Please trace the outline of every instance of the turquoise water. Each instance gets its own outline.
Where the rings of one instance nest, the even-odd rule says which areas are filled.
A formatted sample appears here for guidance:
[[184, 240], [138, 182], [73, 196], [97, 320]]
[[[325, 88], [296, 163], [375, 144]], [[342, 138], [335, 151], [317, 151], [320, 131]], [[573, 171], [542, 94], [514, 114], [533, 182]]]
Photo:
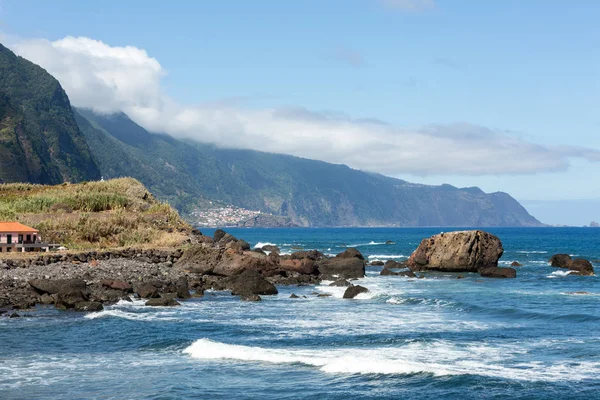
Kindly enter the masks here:
[[[342, 289], [325, 286], [281, 287], [279, 296], [264, 296], [261, 303], [245, 303], [224, 292], [213, 292], [175, 308], [147, 308], [140, 302], [118, 304], [96, 314], [61, 313], [51, 309], [41, 309], [22, 319], [0, 318], [0, 399], [64, 398], [165, 399], [191, 398], [248, 399], [461, 398], [600, 399], [600, 278], [569, 276], [546, 264], [551, 254], [563, 252], [590, 259], [600, 259], [600, 229], [489, 229], [503, 240], [505, 252], [500, 264], [522, 263], [516, 280], [481, 279], [477, 274], [462, 274], [465, 279], [456, 279], [456, 275], [438, 273], [421, 280], [378, 276], [379, 268], [368, 267], [368, 276], [358, 282], [372, 291], [354, 300], [341, 300]], [[336, 254], [348, 246], [356, 246], [370, 259], [406, 259], [422, 239], [441, 231], [434, 229], [230, 229], [231, 233], [255, 245], [260, 242], [278, 244], [285, 253], [299, 247]], [[289, 299], [290, 294], [307, 295], [307, 299]], [[316, 297], [313, 292], [334, 294], [328, 298]]]

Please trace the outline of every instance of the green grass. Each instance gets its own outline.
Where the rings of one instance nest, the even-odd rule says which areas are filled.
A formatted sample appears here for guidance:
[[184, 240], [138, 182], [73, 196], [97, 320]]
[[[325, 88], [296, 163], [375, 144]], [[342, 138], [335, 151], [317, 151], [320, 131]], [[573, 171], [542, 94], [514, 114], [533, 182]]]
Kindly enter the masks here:
[[61, 244], [73, 249], [83, 249], [140, 246], [167, 247], [182, 243], [187, 237], [191, 228], [172, 207], [155, 199], [153, 195], [137, 180], [130, 178], [121, 178], [100, 182], [89, 182], [51, 186], [18, 183], [0, 185], [0, 220], [12, 221], [16, 220], [40, 230], [40, 234], [45, 241]]

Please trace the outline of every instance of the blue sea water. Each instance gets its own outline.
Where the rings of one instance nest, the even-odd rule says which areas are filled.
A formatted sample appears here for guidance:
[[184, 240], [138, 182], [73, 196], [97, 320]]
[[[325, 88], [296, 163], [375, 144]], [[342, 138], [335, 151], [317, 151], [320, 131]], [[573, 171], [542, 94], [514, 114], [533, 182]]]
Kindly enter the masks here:
[[[190, 300], [176, 308], [148, 308], [141, 302], [121, 303], [94, 314], [61, 313], [52, 309], [41, 309], [19, 319], [0, 318], [0, 398], [5, 399], [134, 399], [364, 399], [458, 399], [600, 399], [600, 278], [571, 276], [546, 264], [552, 254], [562, 252], [594, 260], [600, 258], [600, 229], [566, 228], [516, 229], [488, 229], [502, 239], [505, 251], [501, 264], [522, 263], [515, 280], [484, 279], [475, 274], [462, 274], [465, 279], [456, 279], [456, 274], [430, 273], [421, 280], [379, 275], [379, 268], [369, 267], [367, 277], [356, 282], [371, 290], [353, 300], [341, 299], [343, 289], [326, 286], [282, 287], [278, 296], [264, 296], [261, 303], [245, 303], [225, 292], [208, 292], [204, 298]], [[231, 233], [255, 245], [273, 243], [289, 253], [297, 248], [316, 249], [334, 255], [353, 245], [370, 260], [406, 259], [423, 238], [440, 232], [440, 228], [416, 229], [230, 229]], [[316, 297], [313, 293], [331, 293], [333, 297]], [[292, 292], [306, 298], [290, 299]]]

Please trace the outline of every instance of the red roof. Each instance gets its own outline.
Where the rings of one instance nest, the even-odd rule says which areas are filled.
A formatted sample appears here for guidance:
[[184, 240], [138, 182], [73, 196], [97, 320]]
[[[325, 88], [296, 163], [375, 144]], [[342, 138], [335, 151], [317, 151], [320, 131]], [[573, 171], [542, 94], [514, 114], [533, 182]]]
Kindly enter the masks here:
[[30, 227], [29, 227], [17, 222], [0, 222], [0, 232], [15, 233], [38, 233], [39, 231]]

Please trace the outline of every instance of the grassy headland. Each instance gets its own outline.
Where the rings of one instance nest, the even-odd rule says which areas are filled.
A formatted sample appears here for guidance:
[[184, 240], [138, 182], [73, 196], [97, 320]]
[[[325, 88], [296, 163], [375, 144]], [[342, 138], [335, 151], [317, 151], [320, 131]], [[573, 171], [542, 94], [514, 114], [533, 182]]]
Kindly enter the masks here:
[[17, 221], [40, 230], [43, 241], [61, 244], [68, 248], [77, 250], [128, 247], [168, 247], [182, 244], [188, 237], [192, 228], [179, 215], [177, 211], [167, 204], [160, 202], [137, 180], [130, 178], [121, 178], [105, 181], [87, 182], [76, 184], [63, 184], [54, 186], [16, 183], [12, 184], [0, 184], [0, 221]]

